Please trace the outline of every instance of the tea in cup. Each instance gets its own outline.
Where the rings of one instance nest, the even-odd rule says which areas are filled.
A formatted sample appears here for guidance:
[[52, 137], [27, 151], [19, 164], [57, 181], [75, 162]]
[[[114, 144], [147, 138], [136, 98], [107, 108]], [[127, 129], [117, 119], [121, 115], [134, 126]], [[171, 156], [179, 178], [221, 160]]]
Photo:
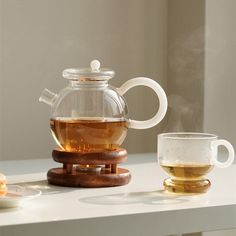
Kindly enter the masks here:
[[[213, 168], [215, 166], [223, 168], [230, 166], [234, 160], [234, 150], [232, 145], [227, 141], [222, 139], [218, 139], [216, 135], [204, 133], [194, 133], [184, 132], [182, 133], [165, 133], [158, 135], [158, 160], [161, 167], [168, 173], [170, 177], [164, 181], [164, 187], [166, 191], [177, 193], [203, 193], [207, 191], [211, 185], [210, 181], [205, 177]], [[228, 152], [227, 160], [221, 163], [218, 159], [218, 146], [224, 146]]]

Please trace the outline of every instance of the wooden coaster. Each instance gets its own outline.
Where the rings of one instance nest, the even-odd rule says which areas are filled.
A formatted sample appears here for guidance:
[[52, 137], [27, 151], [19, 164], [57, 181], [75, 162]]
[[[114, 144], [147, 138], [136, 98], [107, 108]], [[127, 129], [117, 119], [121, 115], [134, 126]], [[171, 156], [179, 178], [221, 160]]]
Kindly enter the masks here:
[[57, 148], [58, 149], [54, 149], [52, 153], [53, 159], [57, 162], [69, 164], [88, 164], [92, 165], [109, 164], [116, 164], [121, 163], [127, 160], [127, 152], [125, 149], [121, 148], [114, 150], [109, 150], [101, 152], [90, 152], [86, 153], [78, 152], [73, 152], [65, 151], [61, 149]]
[[52, 155], [55, 161], [63, 164], [63, 168], [56, 168], [49, 170], [47, 175], [49, 183], [56, 185], [74, 187], [110, 187], [123, 185], [128, 184], [131, 178], [130, 172], [128, 170], [117, 167], [117, 164], [124, 162], [127, 158], [127, 151], [121, 148], [114, 150], [105, 150], [101, 152], [97, 151], [84, 153], [82, 152], [73, 152], [65, 151], [58, 148], [53, 150]]
[[47, 174], [48, 180], [49, 183], [55, 185], [73, 187], [86, 187], [90, 188], [97, 187], [111, 187], [124, 185], [128, 184], [131, 178], [131, 175], [128, 169], [118, 168], [116, 173], [112, 173], [104, 168], [99, 172], [92, 172], [80, 171], [73, 168], [72, 172], [68, 174], [65, 169], [61, 168], [54, 168], [50, 170], [49, 170]]

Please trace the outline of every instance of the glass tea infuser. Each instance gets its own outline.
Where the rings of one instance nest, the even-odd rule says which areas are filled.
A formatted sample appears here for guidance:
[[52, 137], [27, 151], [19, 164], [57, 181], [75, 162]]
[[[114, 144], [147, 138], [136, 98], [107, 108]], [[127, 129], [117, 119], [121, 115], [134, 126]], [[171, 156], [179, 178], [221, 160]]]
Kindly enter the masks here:
[[[51, 106], [51, 112], [50, 125], [53, 136], [58, 146], [52, 153], [53, 159], [57, 162], [62, 163], [64, 167], [50, 169], [47, 174], [48, 182], [55, 185], [79, 187], [103, 187], [125, 185], [130, 181], [131, 176], [129, 170], [122, 168], [118, 168], [117, 164], [124, 162], [127, 158], [127, 151], [120, 147], [126, 137], [128, 128], [140, 129], [144, 129], [152, 127], [159, 123], [165, 116], [167, 109], [167, 100], [165, 92], [157, 82], [148, 78], [142, 77], [131, 79], [118, 88], [113, 87], [107, 83], [115, 74], [113, 70], [101, 68], [99, 61], [93, 60], [90, 64], [91, 68], [83, 68], [67, 69], [63, 71], [63, 77], [68, 79], [69, 83], [67, 87], [62, 89], [57, 95], [45, 88], [38, 100]], [[156, 114], [151, 119], [144, 121], [140, 121], [129, 119], [127, 105], [123, 97], [126, 92], [133, 87], [142, 85], [149, 87], [154, 90], [159, 99], [159, 108]]]

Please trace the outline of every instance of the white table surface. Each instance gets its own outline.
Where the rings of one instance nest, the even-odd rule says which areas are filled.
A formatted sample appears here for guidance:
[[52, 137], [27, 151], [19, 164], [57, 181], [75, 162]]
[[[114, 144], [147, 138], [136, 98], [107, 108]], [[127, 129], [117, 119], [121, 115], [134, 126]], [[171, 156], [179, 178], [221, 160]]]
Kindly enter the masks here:
[[59, 235], [110, 235], [165, 235], [196, 232], [225, 229], [236, 228], [236, 164], [226, 169], [215, 168], [209, 175], [212, 185], [208, 193], [204, 194], [188, 196], [167, 194], [162, 192], [162, 183], [166, 176], [163, 170], [160, 169], [156, 161], [156, 154], [132, 154], [123, 166], [131, 171], [132, 175], [131, 183], [125, 186], [110, 188], [94, 188], [90, 189], [82, 188], [70, 188], [48, 185], [46, 181], [46, 173], [49, 168], [59, 165], [50, 159], [19, 161], [0, 161], [0, 171], [6, 174], [9, 183], [32, 187], [42, 191], [42, 195], [32, 200], [27, 202], [19, 208], [13, 209], [0, 209], [0, 235]]

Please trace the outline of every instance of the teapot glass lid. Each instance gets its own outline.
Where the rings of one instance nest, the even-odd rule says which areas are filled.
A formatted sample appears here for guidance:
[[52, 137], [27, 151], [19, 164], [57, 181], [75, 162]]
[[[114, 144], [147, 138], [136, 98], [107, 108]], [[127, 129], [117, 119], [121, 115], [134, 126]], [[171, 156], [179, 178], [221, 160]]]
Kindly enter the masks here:
[[90, 64], [90, 68], [73, 68], [65, 69], [62, 74], [64, 78], [72, 80], [99, 80], [97, 81], [104, 80], [108, 80], [114, 77], [115, 73], [113, 70], [106, 68], [100, 68], [100, 62], [97, 60], [93, 60]]

